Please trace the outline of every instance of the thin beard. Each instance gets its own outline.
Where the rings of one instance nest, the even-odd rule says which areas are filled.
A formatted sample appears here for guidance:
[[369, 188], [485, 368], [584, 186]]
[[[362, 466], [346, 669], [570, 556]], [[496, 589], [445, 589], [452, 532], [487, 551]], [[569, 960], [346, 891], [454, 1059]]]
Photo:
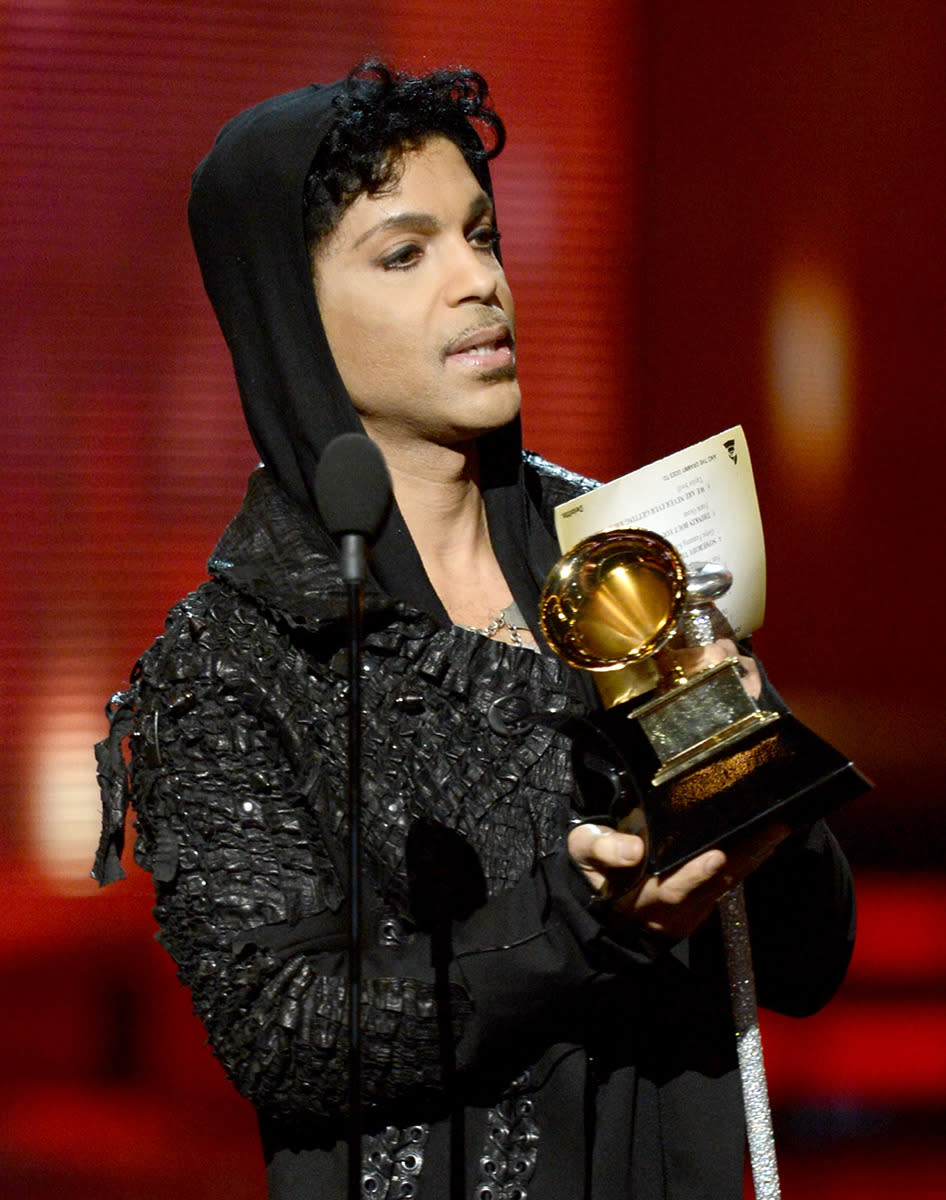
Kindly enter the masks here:
[[513, 381], [517, 379], [517, 370], [515, 361], [506, 365], [481, 372], [476, 378], [484, 382], [490, 382]]

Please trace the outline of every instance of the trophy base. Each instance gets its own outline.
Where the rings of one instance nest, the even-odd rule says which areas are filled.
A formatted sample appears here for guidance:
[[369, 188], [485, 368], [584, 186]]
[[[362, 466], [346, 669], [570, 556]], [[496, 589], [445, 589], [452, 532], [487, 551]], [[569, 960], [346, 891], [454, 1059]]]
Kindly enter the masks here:
[[720, 754], [668, 780], [648, 787], [643, 802], [648, 848], [647, 873], [663, 875], [711, 847], [724, 847], [757, 827], [777, 820], [802, 828], [870, 789], [871, 784], [842, 753], [827, 743], [791, 715], [785, 714], [744, 736], [734, 751]]

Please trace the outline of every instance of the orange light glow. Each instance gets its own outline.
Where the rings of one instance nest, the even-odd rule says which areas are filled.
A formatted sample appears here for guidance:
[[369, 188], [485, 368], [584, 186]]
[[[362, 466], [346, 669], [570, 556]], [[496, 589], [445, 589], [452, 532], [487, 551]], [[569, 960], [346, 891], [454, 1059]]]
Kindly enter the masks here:
[[786, 468], [796, 482], [799, 495], [819, 496], [828, 485], [837, 487], [842, 477], [850, 424], [854, 339], [848, 292], [836, 272], [810, 259], [791, 261], [778, 278], [773, 291], [768, 330], [768, 391], [775, 436]]

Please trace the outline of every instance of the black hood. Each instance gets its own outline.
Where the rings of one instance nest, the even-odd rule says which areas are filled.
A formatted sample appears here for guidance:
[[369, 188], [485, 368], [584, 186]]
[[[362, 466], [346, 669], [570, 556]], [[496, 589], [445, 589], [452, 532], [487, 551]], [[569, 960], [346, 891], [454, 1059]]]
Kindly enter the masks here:
[[[238, 115], [225, 126], [193, 177], [189, 209], [190, 227], [204, 283], [231, 352], [247, 424], [263, 463], [282, 488], [310, 514], [321, 530], [314, 495], [315, 470], [323, 449], [340, 433], [364, 431], [333, 361], [318, 312], [305, 242], [303, 208], [304, 184], [319, 146], [335, 119], [333, 101], [350, 83], [343, 80], [327, 86], [314, 85], [272, 98]], [[483, 487], [493, 544], [510, 586], [528, 621], [533, 626], [542, 581], [557, 553], [554, 541], [540, 521], [523, 484], [520, 424], [518, 420], [480, 440]], [[448, 618], [428, 579], [401, 515], [395, 507], [373, 552], [372, 572], [384, 591], [447, 622]], [[476, 172], [489, 190], [486, 167]]]

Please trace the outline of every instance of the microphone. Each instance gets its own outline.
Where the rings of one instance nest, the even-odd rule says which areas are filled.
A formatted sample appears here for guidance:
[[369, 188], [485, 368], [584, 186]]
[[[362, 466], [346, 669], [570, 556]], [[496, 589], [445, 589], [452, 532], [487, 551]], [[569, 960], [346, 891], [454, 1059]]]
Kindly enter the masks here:
[[319, 513], [330, 535], [340, 544], [340, 573], [345, 583], [359, 583], [364, 580], [367, 568], [367, 548], [376, 540], [391, 505], [392, 483], [384, 458], [375, 443], [363, 433], [343, 433], [331, 441], [320, 458], [315, 475], [315, 497]]

